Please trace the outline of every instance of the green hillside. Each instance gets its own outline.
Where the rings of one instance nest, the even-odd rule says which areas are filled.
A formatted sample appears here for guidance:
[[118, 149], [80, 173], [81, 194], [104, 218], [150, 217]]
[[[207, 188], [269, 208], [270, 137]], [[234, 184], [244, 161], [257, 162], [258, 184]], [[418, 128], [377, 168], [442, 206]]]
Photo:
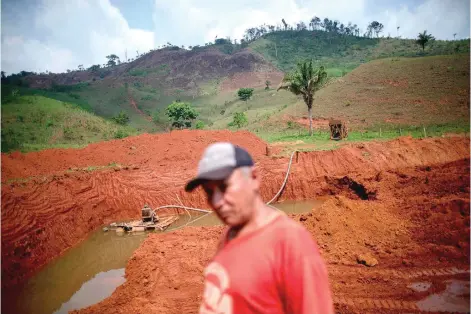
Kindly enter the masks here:
[[[421, 130], [425, 127], [452, 132], [469, 132], [469, 99], [470, 59], [469, 55], [456, 55], [452, 56], [436, 56], [417, 58], [388, 58], [371, 61], [360, 66], [345, 76], [334, 80], [316, 93], [313, 105], [314, 128], [327, 130], [329, 119], [340, 119], [347, 123], [348, 129], [358, 131], [373, 130], [377, 133], [381, 127], [383, 131], [392, 130], [398, 133], [400, 128], [404, 130], [409, 128]], [[284, 109], [278, 112], [272, 109], [272, 114], [264, 120], [250, 120], [249, 129], [266, 133], [275, 133], [308, 127], [307, 108], [301, 98], [297, 98]], [[279, 91], [272, 104], [275, 109], [277, 105], [276, 99], [290, 95], [289, 91]]]
[[[396, 60], [423, 60], [422, 56], [446, 55], [458, 57], [448, 67], [456, 69], [470, 64], [458, 56], [469, 54], [469, 40], [446, 41], [435, 40], [426, 45], [424, 52], [412, 39], [378, 38], [361, 37], [319, 30], [286, 30], [267, 33], [242, 45], [225, 41], [221, 44], [209, 44], [203, 47], [194, 47], [190, 50], [172, 47], [149, 51], [134, 61], [93, 71], [73, 71], [69, 73], [37, 75], [26, 72], [2, 80], [2, 88], [18, 89], [20, 95], [38, 95], [77, 105], [81, 108], [109, 120], [123, 110], [130, 118], [129, 126], [140, 132], [155, 132], [164, 131], [170, 126], [165, 116], [165, 109], [172, 101], [179, 100], [192, 103], [200, 114], [198, 119], [211, 128], [226, 128], [235, 112], [246, 112], [251, 125], [264, 126], [273, 116], [290, 113], [293, 104], [299, 104], [298, 99], [290, 94], [273, 90], [284, 73], [292, 69], [299, 60], [312, 59], [319, 65], [324, 65], [331, 78], [348, 80], [348, 73], [369, 61], [380, 59], [388, 60], [376, 68], [374, 73], [362, 75], [360, 81], [348, 86], [348, 92], [338, 89], [334, 98], [328, 88], [319, 93], [319, 114], [326, 116], [331, 112], [347, 118], [352, 116], [351, 111], [363, 115], [360, 104], [346, 108], [340, 107], [347, 102], [355, 102], [355, 97], [348, 96], [353, 93], [359, 93], [358, 86], [362, 85], [362, 93], [366, 95], [372, 94], [368, 75], [381, 75], [385, 81], [391, 67], [399, 66], [398, 72], [392, 74], [399, 80], [408, 77], [407, 67], [400, 66], [408, 63]], [[353, 117], [354, 123], [361, 125], [371, 125], [371, 120], [385, 121], [387, 115], [404, 109], [404, 100], [395, 104], [403, 109], [377, 110], [367, 101], [364, 106], [372, 106], [365, 115], [368, 119]], [[247, 102], [240, 101], [226, 79], [238, 76], [237, 84], [255, 88], [254, 97]], [[249, 74], [256, 73], [276, 73], [272, 82], [272, 89], [264, 90], [264, 79], [256, 84]], [[434, 71], [426, 72], [441, 79], [450, 80], [448, 76], [459, 75], [445, 66], [438, 77]], [[422, 87], [410, 86], [405, 90], [398, 91], [407, 99], [409, 93], [422, 90]], [[419, 114], [418, 117], [402, 121], [417, 121], [431, 116]], [[447, 92], [438, 88], [439, 92], [431, 93], [444, 98]], [[438, 115], [436, 119], [428, 118], [432, 123], [440, 119]], [[424, 67], [434, 67], [425, 62]], [[442, 86], [439, 80], [435, 85]], [[390, 96], [395, 97], [396, 90]], [[373, 82], [374, 87], [379, 83]]]
[[260, 53], [268, 60], [274, 64], [281, 70], [286, 72], [292, 69], [298, 60], [313, 59], [316, 63], [324, 65], [328, 70], [330, 76], [342, 76], [363, 63], [376, 59], [388, 57], [408, 57], [457, 54], [469, 53], [470, 45], [469, 40], [446, 41], [436, 40], [427, 45], [424, 51], [417, 45], [413, 39], [377, 38], [360, 37], [316, 30], [288, 31], [272, 32], [250, 43], [249, 47]]
[[81, 108], [77, 105], [67, 103], [42, 96], [36, 95], [32, 96], [23, 96], [3, 97], [1, 109], [2, 119], [1, 150], [5, 152], [15, 150], [30, 151], [58, 147], [76, 147], [85, 145], [93, 142], [124, 137], [138, 133], [133, 128], [122, 126], [97, 116]]

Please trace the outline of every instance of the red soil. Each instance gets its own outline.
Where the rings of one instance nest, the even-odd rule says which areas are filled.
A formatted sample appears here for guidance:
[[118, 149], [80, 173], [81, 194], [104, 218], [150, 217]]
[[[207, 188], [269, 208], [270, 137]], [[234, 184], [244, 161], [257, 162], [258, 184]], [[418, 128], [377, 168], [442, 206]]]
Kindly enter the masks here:
[[[403, 312], [414, 305], [411, 301], [418, 296], [402, 285], [412, 278], [437, 274], [451, 266], [466, 268], [469, 264], [469, 137], [450, 137], [421, 140], [402, 138], [388, 142], [373, 142], [349, 145], [334, 151], [300, 153], [295, 157], [290, 178], [281, 199], [301, 199], [335, 195], [318, 210], [310, 214], [294, 217], [301, 221], [316, 238], [328, 264], [337, 307], [344, 312]], [[197, 159], [208, 144], [215, 141], [228, 140], [247, 148], [254, 157], [263, 175], [262, 196], [267, 200], [277, 192], [284, 177], [288, 159], [265, 157], [266, 144], [249, 132], [209, 131], [179, 131], [169, 134], [147, 135], [91, 145], [83, 149], [48, 150], [37, 153], [2, 155], [2, 287], [7, 288], [28, 278], [42, 266], [85, 238], [88, 233], [102, 225], [123, 218], [138, 217], [144, 202], [154, 206], [177, 203], [177, 195], [187, 206], [205, 206], [202, 193], [186, 194], [182, 188], [187, 179], [194, 175]], [[127, 282], [109, 298], [83, 312], [131, 312], [188, 313], [195, 312], [201, 295], [202, 269], [213, 252], [214, 246], [221, 229], [215, 228], [190, 228], [168, 234], [150, 236], [135, 253], [126, 269]], [[355, 255], [365, 253], [373, 254], [380, 264], [373, 269], [356, 266]], [[107, 165], [112, 162], [131, 166], [107, 168], [99, 171], [65, 171], [71, 167]], [[26, 182], [5, 182], [11, 178], [38, 176]]]
[[[133, 165], [159, 167], [186, 161], [191, 162], [197, 160], [205, 147], [212, 142], [221, 141], [231, 141], [236, 144], [246, 147], [250, 152], [256, 156], [264, 154], [266, 144], [251, 133], [241, 131], [237, 132], [225, 131], [211, 132], [200, 130], [184, 130], [161, 134], [144, 134], [139, 136], [91, 144], [81, 149], [52, 149], [24, 154], [17, 152], [9, 154], [2, 153], [2, 183], [10, 179], [49, 175], [65, 171], [71, 168], [82, 168], [90, 166], [105, 166], [111, 163], [118, 163], [122, 165]], [[193, 167], [191, 163], [186, 165]]]
[[[375, 200], [361, 200], [341, 185], [334, 187], [342, 180], [333, 179], [331, 191], [337, 194], [312, 213], [292, 216], [295, 220], [300, 221], [314, 236], [328, 265], [330, 280], [337, 311], [343, 313], [420, 313], [416, 302], [432, 292], [418, 293], [406, 288], [409, 284], [419, 281], [431, 281], [437, 287], [446, 279], [469, 280], [469, 159], [434, 166], [429, 171], [427, 167], [404, 168], [400, 170], [379, 171], [366, 174], [356, 173], [354, 178], [376, 193]], [[187, 229], [164, 235], [151, 235], [132, 256], [126, 269], [126, 283], [116, 289], [112, 296], [95, 305], [74, 313], [99, 313], [112, 309], [117, 313], [141, 312], [146, 313], [196, 313], [202, 296], [203, 287], [202, 272], [214, 252], [222, 227]], [[379, 261], [378, 267], [370, 268], [356, 264], [357, 254], [370, 254]]]
[[142, 116], [148, 121], [152, 121], [152, 118], [146, 114], [141, 110], [138, 107], [135, 101], [132, 97], [131, 94], [127, 94], [129, 95], [129, 99], [130, 103], [133, 108], [138, 114]]

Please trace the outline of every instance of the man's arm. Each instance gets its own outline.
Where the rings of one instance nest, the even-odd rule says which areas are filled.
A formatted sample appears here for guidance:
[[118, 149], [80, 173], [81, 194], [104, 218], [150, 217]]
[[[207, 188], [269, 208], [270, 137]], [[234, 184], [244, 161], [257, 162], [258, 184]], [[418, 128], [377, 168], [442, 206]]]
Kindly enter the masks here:
[[326, 266], [318, 250], [317, 245], [307, 230], [299, 226], [285, 233], [282, 246], [282, 265], [280, 265], [282, 286], [281, 291], [286, 313], [310, 313], [329, 314], [334, 312]]

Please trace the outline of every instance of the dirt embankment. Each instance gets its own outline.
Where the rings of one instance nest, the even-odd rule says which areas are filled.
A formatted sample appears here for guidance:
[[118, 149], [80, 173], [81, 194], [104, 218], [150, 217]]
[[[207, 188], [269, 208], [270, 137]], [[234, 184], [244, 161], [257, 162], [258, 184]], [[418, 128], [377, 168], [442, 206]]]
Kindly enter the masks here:
[[205, 147], [209, 144], [218, 141], [229, 141], [245, 147], [255, 156], [259, 156], [265, 153], [265, 143], [250, 132], [241, 131], [237, 132], [225, 131], [219, 131], [215, 132], [199, 130], [183, 130], [160, 134], [147, 134], [116, 140], [91, 144], [82, 149], [51, 149], [25, 154], [17, 152], [9, 154], [2, 153], [2, 183], [10, 179], [37, 176], [46, 176], [63, 172], [72, 168], [80, 168], [100, 166], [104, 166], [114, 163], [131, 166], [133, 165], [155, 167], [165, 166], [170, 164], [184, 169], [195, 166], [190, 162], [196, 161]]
[[[469, 281], [469, 158], [431, 166], [423, 166], [355, 173], [353, 181], [364, 186], [370, 193], [369, 200], [362, 200], [360, 195], [353, 193], [343, 177], [330, 179], [332, 191], [337, 194], [312, 213], [291, 216], [303, 224], [314, 236], [327, 263], [336, 311], [344, 313], [414, 313], [421, 312], [416, 302], [432, 292], [418, 293], [406, 287], [411, 283], [421, 281], [430, 281], [437, 293], [444, 289], [444, 281], [451, 278]], [[203, 290], [202, 272], [213, 254], [222, 227], [184, 229], [170, 234], [150, 236], [133, 255], [126, 268], [126, 282], [115, 290], [112, 296], [95, 305], [74, 313], [98, 313], [111, 309], [117, 313], [142, 312], [171, 313], [197, 313]], [[378, 265], [371, 268], [357, 264], [357, 258], [361, 254], [377, 260]]]
[[[204, 149], [210, 142], [228, 140], [247, 148], [255, 158], [263, 177], [262, 196], [268, 200], [277, 192], [284, 177], [288, 159], [265, 157], [266, 144], [251, 133], [222, 131], [182, 131], [159, 135], [146, 135], [93, 145], [77, 150], [47, 150], [39, 153], [2, 155], [2, 287], [8, 287], [29, 277], [43, 265], [79, 242], [91, 231], [104, 224], [119, 219], [139, 216], [142, 205], [147, 202], [153, 206], [176, 203], [178, 196], [188, 206], [205, 206], [202, 193], [188, 195], [181, 190], [187, 179], [194, 175], [197, 160]], [[458, 137], [421, 140], [403, 138], [390, 142], [353, 144], [335, 151], [300, 153], [295, 158], [290, 179], [281, 199], [300, 199], [326, 195], [340, 195], [324, 205], [325, 216], [303, 216], [304, 222], [316, 236], [330, 264], [351, 265], [353, 254], [362, 253], [360, 249], [351, 251], [356, 247], [375, 252], [377, 248], [381, 264], [402, 266], [404, 259], [415, 258], [403, 250], [403, 246], [412, 249], [423, 247], [426, 253], [441, 254], [446, 258], [439, 265], [463, 260], [464, 249], [442, 245], [439, 239], [432, 238], [430, 246], [423, 245], [433, 233], [412, 231], [439, 214], [428, 216], [415, 209], [418, 207], [440, 212], [445, 208], [452, 219], [440, 228], [446, 229], [454, 223], [461, 227], [456, 211], [469, 216], [469, 162], [469, 138]], [[200, 231], [183, 231], [159, 237], [151, 237], [136, 253], [133, 260], [154, 258], [153, 254], [162, 254], [162, 263], [175, 254], [174, 269], [164, 269], [152, 261], [149, 265], [153, 270], [147, 279], [150, 290], [130, 303], [142, 302], [171, 310], [179, 301], [183, 310], [193, 308], [199, 298], [202, 266], [211, 255], [211, 241], [215, 241], [219, 232], [217, 228], [209, 228], [204, 236]], [[108, 164], [113, 162], [126, 165], [97, 171], [65, 171], [71, 167], [81, 168]], [[133, 286], [135, 272], [130, 269], [139, 266], [131, 261], [127, 269], [127, 283], [115, 293]], [[348, 225], [344, 230], [337, 224], [340, 220], [322, 223], [315, 222], [334, 213]], [[450, 241], [460, 238], [461, 245], [469, 245], [469, 239], [460, 232], [450, 233]], [[30, 181], [4, 184], [8, 179], [38, 175]], [[184, 234], [188, 245], [176, 244], [184, 238], [179, 235]], [[390, 254], [397, 257], [388, 262], [382, 260]], [[357, 223], [350, 223], [350, 217], [358, 216]], [[189, 275], [171, 277], [181, 271]], [[201, 248], [207, 236], [208, 248]], [[358, 234], [358, 244], [350, 234]], [[384, 222], [390, 224], [390, 229], [384, 229]], [[428, 207], [419, 207], [428, 202]], [[160, 297], [154, 300], [156, 292]]]

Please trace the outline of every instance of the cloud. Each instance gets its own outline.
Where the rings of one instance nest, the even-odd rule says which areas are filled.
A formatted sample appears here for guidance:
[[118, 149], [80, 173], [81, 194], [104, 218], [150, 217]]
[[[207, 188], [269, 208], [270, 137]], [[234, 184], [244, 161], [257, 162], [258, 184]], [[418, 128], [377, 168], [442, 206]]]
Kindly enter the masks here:
[[154, 48], [154, 32], [130, 28], [127, 22], [117, 8], [112, 6], [108, 0], [93, 1], [73, 0], [61, 1], [43, 0], [35, 10], [31, 10], [30, 19], [23, 19], [23, 23], [9, 23], [2, 31], [2, 70], [8, 73], [15, 73], [21, 70], [62, 72], [68, 69], [76, 69], [78, 65], [82, 64], [86, 67], [96, 64], [102, 64], [106, 62], [105, 56], [113, 53], [124, 59], [125, 50], [128, 50], [128, 57], [135, 56], [137, 50], [141, 53]]
[[453, 33], [457, 34], [456, 38], [469, 38], [470, 34], [469, 26], [470, 20], [469, 11], [470, 13], [470, 5], [469, 0], [429, 0], [420, 4], [414, 10], [404, 5], [398, 11], [385, 11], [381, 12], [378, 18], [385, 26], [384, 33], [395, 36], [397, 31], [396, 27], [400, 25], [399, 33], [402, 37], [411, 38], [417, 37], [418, 33], [427, 30], [427, 32], [432, 34], [438, 39], [453, 39]]
[[[264, 1], [244, 0], [236, 1], [202, 0], [177, 0], [169, 1], [155, 0], [155, 9], [153, 16], [155, 27], [155, 41], [157, 45], [161, 45], [169, 41], [174, 44], [181, 45], [195, 45], [214, 40], [215, 36], [240, 39], [247, 28], [257, 26], [265, 23], [273, 25], [280, 24], [283, 17], [291, 26], [300, 21], [308, 22], [314, 15], [322, 18], [327, 17], [345, 23], [351, 22], [358, 25], [364, 33], [370, 21], [377, 20], [384, 24], [383, 35], [397, 36], [397, 26], [400, 26], [399, 33], [403, 38], [415, 38], [418, 33], [426, 29], [438, 39], [453, 39], [453, 33], [457, 33], [457, 38], [469, 38], [469, 0], [426, 0], [417, 6], [411, 6], [405, 2], [401, 5], [382, 6], [367, 0], [320, 0], [314, 1], [272, 0], [268, 3]], [[371, 12], [372, 4], [376, 8]]]
[[[222, 1], [218, 0], [154, 0], [154, 12], [143, 11], [142, 14], [152, 15], [154, 29], [145, 30], [132, 28], [123, 16], [121, 11], [107, 0], [38, 0], [38, 5], [30, 5], [30, 1], [15, 0], [2, 5], [2, 69], [8, 73], [17, 72], [21, 70], [58, 72], [76, 68], [80, 63], [87, 67], [93, 64], [102, 64], [106, 62], [105, 56], [112, 53], [116, 54], [123, 59], [126, 49], [129, 57], [134, 57], [137, 50], [141, 53], [170, 42], [179, 46], [202, 45], [206, 42], [213, 42], [216, 36], [221, 39], [228, 36], [234, 39], [241, 39], [246, 29], [265, 23], [272, 25], [280, 24], [283, 17], [291, 26], [300, 21], [308, 22], [313, 16], [326, 17], [346, 23], [351, 22], [358, 25], [364, 33], [369, 22], [377, 20], [384, 24], [383, 35], [397, 36], [397, 26], [400, 26], [399, 33], [403, 38], [415, 38], [419, 32], [426, 30], [438, 39], [453, 39], [453, 34], [457, 33], [457, 38], [469, 38], [469, 0], [425, 0], [421, 2], [406, 0], [376, 2], [375, 0], [273, 0], [269, 2], [258, 0]], [[136, 2], [136, 10], [140, 9], [139, 2]], [[4, 11], [3, 5], [10, 9]]]

